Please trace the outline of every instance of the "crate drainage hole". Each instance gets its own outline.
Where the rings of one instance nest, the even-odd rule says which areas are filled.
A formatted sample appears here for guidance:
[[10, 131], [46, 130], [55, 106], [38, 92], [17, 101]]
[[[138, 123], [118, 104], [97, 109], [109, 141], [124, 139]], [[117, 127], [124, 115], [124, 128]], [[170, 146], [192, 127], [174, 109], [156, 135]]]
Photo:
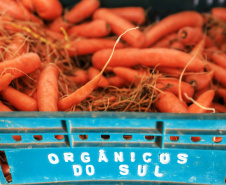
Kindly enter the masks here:
[[0, 151], [0, 166], [3, 172], [3, 174], [5, 178], [8, 183], [12, 182], [12, 177], [11, 175], [9, 166], [7, 160], [6, 156], [4, 151]]
[[179, 139], [179, 136], [170, 136], [170, 140], [175, 142], [176, 141], [180, 140]]
[[87, 140], [88, 139], [88, 135], [79, 135], [79, 138], [82, 140]]
[[101, 138], [104, 140], [109, 140], [110, 139], [110, 135], [101, 135]]
[[199, 142], [201, 139], [201, 137], [191, 137], [191, 141], [195, 142]]
[[145, 135], [145, 139], [149, 141], [153, 140], [154, 138], [154, 136]]
[[131, 140], [132, 139], [132, 135], [123, 135], [123, 138], [126, 140]]
[[220, 143], [223, 139], [222, 137], [213, 137], [212, 141], [216, 143]]
[[38, 141], [41, 141], [43, 139], [42, 135], [33, 135], [33, 138]]
[[21, 135], [13, 135], [12, 138], [16, 141], [18, 142], [22, 140], [22, 139]]
[[59, 140], [63, 140], [64, 136], [65, 135], [54, 135], [55, 139]]

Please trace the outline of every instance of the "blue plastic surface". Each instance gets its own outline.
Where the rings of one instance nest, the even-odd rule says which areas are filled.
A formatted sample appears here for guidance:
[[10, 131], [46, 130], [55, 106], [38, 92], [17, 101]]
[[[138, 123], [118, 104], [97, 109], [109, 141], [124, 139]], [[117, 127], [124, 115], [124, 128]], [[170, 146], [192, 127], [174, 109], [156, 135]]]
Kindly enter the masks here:
[[[36, 117], [33, 113], [17, 114], [0, 114], [0, 150], [5, 152], [10, 168], [10, 172], [12, 176], [12, 181], [10, 184], [53, 184], [57, 182], [61, 184], [136, 184], [144, 183], [159, 184], [225, 184], [226, 168], [226, 126], [225, 122], [226, 118], [225, 114], [194, 115], [190, 114], [184, 115], [141, 113], [91, 113], [80, 112], [76, 113], [40, 114]], [[0, 184], [8, 184], [5, 179], [0, 169]], [[14, 135], [21, 135], [22, 141], [16, 141], [11, 137]], [[222, 141], [218, 143], [213, 142], [213, 137], [221, 137]], [[57, 140], [54, 135], [64, 135], [64, 140]], [[172, 141], [169, 136], [179, 136], [179, 141]], [[34, 138], [33, 135], [41, 135], [43, 139], [39, 141]], [[199, 142], [192, 141], [192, 137], [202, 137]], [[82, 170], [81, 175], [79, 170]]]

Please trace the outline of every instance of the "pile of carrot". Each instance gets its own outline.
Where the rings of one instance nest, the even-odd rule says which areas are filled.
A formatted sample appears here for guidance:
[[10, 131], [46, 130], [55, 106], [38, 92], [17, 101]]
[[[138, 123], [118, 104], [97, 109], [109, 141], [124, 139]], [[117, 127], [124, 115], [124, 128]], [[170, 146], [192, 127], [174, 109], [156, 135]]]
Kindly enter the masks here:
[[82, 0], [69, 10], [64, 10], [59, 0], [0, 0], [0, 107], [0, 111], [122, 111], [145, 112], [194, 113], [205, 113], [226, 112], [226, 8], [216, 7], [212, 9], [210, 14], [200, 13], [193, 11], [187, 11], [176, 13], [150, 25], [147, 24], [146, 10], [141, 7], [103, 8], [98, 0]]

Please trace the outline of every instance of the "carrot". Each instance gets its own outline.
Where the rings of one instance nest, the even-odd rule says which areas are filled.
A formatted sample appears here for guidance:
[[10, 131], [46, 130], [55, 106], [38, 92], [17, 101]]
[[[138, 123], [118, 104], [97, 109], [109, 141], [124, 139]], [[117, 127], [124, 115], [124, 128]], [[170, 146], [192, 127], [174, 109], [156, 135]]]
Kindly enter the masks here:
[[64, 28], [62, 29], [67, 30], [70, 26], [71, 24], [66, 21], [63, 17], [58, 17], [60, 18], [55, 19], [55, 21], [54, 21], [49, 25], [49, 29], [55, 32], [59, 32], [60, 33], [62, 32], [61, 28]]
[[9, 0], [5, 1], [6, 0], [0, 0], [0, 12], [4, 14], [5, 15], [15, 18], [19, 20], [29, 20], [37, 23], [42, 24], [42, 21], [38, 18], [35, 16], [21, 4], [13, 0]]
[[154, 26], [147, 30], [145, 34], [146, 36], [146, 41], [145, 46], [147, 47], [152, 45], [157, 41], [166, 35], [167, 35], [180, 29], [186, 26], [202, 27], [204, 21], [203, 17], [199, 13], [192, 11], [186, 11], [171, 15], [165, 18], [158, 23]]
[[49, 1], [43, 0], [32, 0], [34, 8], [38, 15], [42, 18], [49, 21], [53, 20], [59, 17], [62, 13], [63, 9], [61, 4], [59, 0], [47, 0]]
[[[171, 90], [174, 94], [178, 96], [179, 94], [179, 81], [178, 79], [168, 78], [158, 78], [157, 81], [157, 83], [162, 84], [167, 89]], [[189, 97], [193, 97], [194, 93], [194, 89], [191, 85], [187, 83], [182, 81], [181, 84], [181, 85], [182, 99], [187, 103], [188, 103], [191, 101], [187, 99], [184, 95], [184, 93], [188, 94]]]
[[[89, 80], [91, 80], [95, 78], [95, 76], [96, 76], [101, 72], [99, 70], [93, 67], [90, 67], [88, 70], [88, 74]], [[103, 87], [103, 88], [108, 86], [109, 84], [108, 80], [102, 75], [100, 80], [98, 84], [99, 87]]]
[[216, 45], [219, 47], [226, 42], [226, 38], [224, 33], [224, 29], [221, 27], [217, 26], [213, 26], [208, 30], [208, 34], [215, 44]]
[[32, 11], [36, 10], [35, 9], [33, 4], [33, 0], [20, 0], [21, 2], [24, 6], [25, 7], [29, 10]]
[[128, 82], [124, 79], [118, 76], [115, 76], [111, 77], [107, 78], [107, 79], [109, 83], [109, 85], [118, 87], [122, 87], [126, 85]]
[[146, 23], [145, 22], [145, 12], [143, 8], [139, 7], [123, 7], [121, 8], [110, 8], [109, 10], [115, 14], [121, 17], [138, 25]]
[[59, 71], [57, 67], [53, 65], [48, 65], [44, 67], [39, 77], [37, 91], [37, 99], [38, 103], [39, 111], [58, 111], [57, 103], [58, 101], [58, 77]]
[[183, 70], [175, 68], [161, 67], [157, 67], [156, 69], [162, 73], [167, 76], [171, 76], [178, 77], [181, 75], [182, 71]]
[[213, 108], [217, 111], [216, 112], [222, 113], [226, 113], [226, 106], [224, 105], [222, 105], [218, 103], [212, 103], [211, 106]]
[[87, 18], [91, 16], [94, 12], [100, 5], [100, 4], [99, 0], [82, 0], [73, 7], [70, 11], [66, 13], [64, 17], [69, 23], [73, 23], [74, 24], [82, 21]]
[[44, 28], [43, 31], [45, 32], [46, 36], [46, 37], [50, 38], [49, 37], [54, 39], [55, 40], [64, 40], [64, 35], [60, 33], [56, 32], [46, 28]]
[[2, 112], [5, 111], [3, 112], [8, 111], [13, 111], [5, 105], [0, 101], [0, 112]]
[[[214, 90], [209, 90], [200, 95], [198, 99], [195, 101], [196, 103], [194, 103], [188, 107], [189, 114], [190, 113], [206, 113], [207, 111], [206, 107], [207, 108], [210, 107], [213, 100], [215, 94]], [[200, 105], [195, 104], [198, 103]], [[199, 106], [201, 105], [202, 107]]]
[[[107, 39], [103, 39], [101, 38], [97, 39], [93, 38], [95, 39], [77, 39], [71, 42], [70, 48], [67, 48], [68, 51], [70, 56], [74, 56], [81, 55], [91, 54], [99, 50], [101, 50], [107, 48], [111, 48], [113, 47], [115, 42], [114, 40]], [[123, 48], [125, 44], [119, 43], [116, 48]]]
[[213, 56], [211, 57], [214, 62], [220, 66], [226, 69], [226, 54], [222, 53], [219, 53], [215, 52], [211, 55]]
[[221, 48], [221, 51], [226, 53], [226, 43], [225, 43], [223, 45], [222, 43], [220, 50]]
[[151, 75], [146, 72], [148, 71], [140, 70], [134, 70], [129, 68], [121, 67], [115, 67], [114, 69], [113, 67], [113, 72], [118, 76], [122, 78], [131, 83], [134, 83], [136, 85], [143, 79], [147, 78]]
[[197, 43], [193, 49], [192, 49], [190, 53], [191, 55], [196, 57], [197, 58], [201, 60], [203, 60], [203, 53], [205, 45], [205, 40], [203, 39], [198, 43]]
[[5, 55], [5, 60], [13, 59], [14, 58], [22, 55], [23, 54], [27, 52], [27, 48], [28, 46], [25, 40], [26, 39], [20, 36], [18, 36], [16, 37], [11, 41], [13, 42], [9, 44], [6, 50]]
[[180, 50], [180, 51], [184, 51], [185, 49], [185, 47], [183, 43], [179, 41], [175, 41], [171, 43], [170, 48]]
[[[161, 48], [139, 49], [130, 48], [127, 48], [123, 49], [118, 49], [115, 51], [110, 63], [108, 67], [120, 67], [118, 66], [125, 67], [131, 67], [140, 64], [144, 66], [153, 67], [157, 66], [162, 67], [181, 68], [183, 69], [192, 58], [192, 56], [186, 53], [177, 50], [171, 49]], [[95, 52], [92, 58], [92, 63], [95, 68], [100, 69], [103, 67], [104, 63], [109, 55], [111, 51], [112, 50], [107, 49]], [[199, 59], [195, 58], [192, 63], [188, 66], [187, 70], [194, 71], [201, 71], [204, 69], [205, 63]]]
[[7, 87], [1, 91], [1, 94], [5, 100], [6, 99], [9, 102], [15, 107], [19, 110], [22, 111], [37, 111], [38, 109], [38, 105], [36, 100], [30, 97], [25, 94], [20, 92], [13, 88], [9, 86]]
[[13, 79], [13, 75], [9, 73], [6, 74], [0, 77], [0, 91], [5, 88], [11, 83]]
[[208, 86], [200, 90], [196, 90], [195, 92], [194, 99], [198, 99], [200, 95], [201, 95], [205, 92], [209, 90], [210, 90], [210, 86], [209, 88]]
[[170, 113], [188, 113], [188, 111], [186, 107], [183, 102], [180, 101], [172, 92], [164, 91], [164, 93], [160, 93], [158, 98], [156, 102], [155, 103], [156, 108], [161, 112]]
[[166, 48], [170, 47], [171, 42], [177, 40], [177, 35], [176, 33], [172, 33], [164, 37], [153, 45], [152, 48], [158, 47], [163, 48], [161, 47]]
[[0, 63], [0, 73], [4, 74], [9, 73], [10, 73], [16, 78], [23, 76], [26, 74], [30, 73], [36, 70], [41, 66], [41, 62], [39, 57], [37, 54], [33, 53], [28, 53], [16, 58], [13, 58], [15, 59], [5, 61]]
[[212, 47], [207, 48], [203, 51], [203, 55], [205, 59], [210, 60], [212, 59], [212, 55], [215, 51], [219, 51], [217, 47], [216, 46], [212, 46]]
[[216, 8], [212, 8], [211, 13], [214, 17], [219, 18], [221, 20], [226, 22], [226, 8], [222, 7], [214, 7]]
[[62, 99], [58, 101], [58, 109], [62, 111], [62, 110], [66, 110], [68, 109], [75, 104], [77, 104], [84, 100], [98, 85], [98, 84], [100, 81], [103, 73], [107, 66], [111, 60], [112, 57], [115, 50], [115, 48], [121, 37], [129, 31], [130, 31], [133, 29], [138, 29], [136, 28], [132, 28], [128, 30], [127, 30], [121, 35], [119, 37], [116, 41], [116, 42], [113, 48], [112, 53], [108, 56], [110, 56], [100, 73], [96, 76], [90, 81], [67, 97], [63, 98]]
[[211, 68], [212, 69], [214, 74], [213, 75], [214, 79], [215, 79], [221, 83], [225, 88], [226, 86], [226, 69], [223, 68], [215, 64], [208, 62], [207, 63], [207, 67]]
[[178, 39], [182, 42], [187, 45], [193, 45], [198, 43], [203, 37], [203, 35], [201, 27], [185, 27], [181, 29], [180, 29], [178, 33]]
[[216, 91], [216, 95], [217, 95], [223, 98], [225, 105], [226, 103], [226, 89], [224, 88], [218, 88]]
[[184, 81], [192, 85], [196, 90], [200, 90], [204, 88], [209, 86], [212, 81], [213, 75], [213, 71], [210, 71], [210, 72], [198, 74], [194, 74], [186, 75], [184, 79]]
[[73, 82], [80, 85], [83, 85], [88, 82], [88, 78], [87, 71], [81, 69], [77, 69], [74, 73], [74, 76], [71, 76], [69, 77], [72, 81]]
[[110, 32], [111, 31], [110, 26], [106, 21], [102, 20], [95, 20], [90, 22], [81, 24], [80, 25], [76, 25], [71, 28], [67, 31], [68, 35], [71, 36], [73, 35], [79, 37], [77, 36], [88, 37], [102, 37], [107, 36]]
[[[135, 27], [133, 24], [117, 15], [113, 13], [109, 10], [104, 8], [100, 8], [102, 9], [98, 9], [94, 14], [93, 17], [96, 21], [96, 19], [100, 19], [104, 20], [109, 23], [112, 30], [116, 35], [120, 35], [121, 34], [127, 30], [131, 28]], [[143, 33], [141, 31], [137, 30], [134, 30], [130, 32], [122, 37], [123, 41], [124, 40], [132, 46], [135, 47], [142, 47], [145, 41], [145, 37]]]

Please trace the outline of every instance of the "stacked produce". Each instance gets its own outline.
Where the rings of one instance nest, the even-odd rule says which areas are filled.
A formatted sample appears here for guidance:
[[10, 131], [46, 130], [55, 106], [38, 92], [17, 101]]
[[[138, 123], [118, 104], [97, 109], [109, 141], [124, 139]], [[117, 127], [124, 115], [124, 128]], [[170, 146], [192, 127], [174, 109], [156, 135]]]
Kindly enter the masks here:
[[70, 10], [63, 10], [62, 6], [58, 0], [0, 0], [0, 55], [0, 69], [1, 73], [0, 82], [0, 92], [1, 98], [0, 111], [123, 111], [148, 112], [198, 113], [226, 112], [226, 8], [217, 7], [212, 9], [211, 14], [203, 14], [193, 11], [186, 11], [171, 15], [156, 23], [147, 25], [146, 11], [142, 7], [102, 8], [99, 0], [82, 0]]

